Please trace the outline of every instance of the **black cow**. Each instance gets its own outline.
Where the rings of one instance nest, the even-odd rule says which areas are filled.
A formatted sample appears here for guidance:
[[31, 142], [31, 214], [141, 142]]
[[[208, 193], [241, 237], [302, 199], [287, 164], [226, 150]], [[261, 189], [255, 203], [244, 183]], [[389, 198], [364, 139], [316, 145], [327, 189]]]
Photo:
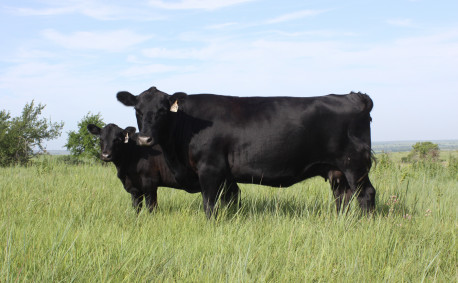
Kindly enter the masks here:
[[101, 155], [102, 160], [108, 162], [113, 162], [117, 169], [117, 176], [121, 181], [126, 191], [131, 194], [133, 207], [139, 212], [142, 206], [143, 197], [145, 197], [146, 204], [151, 212], [157, 205], [157, 190], [158, 186], [163, 186], [182, 189], [192, 193], [201, 191], [199, 187], [195, 190], [187, 189], [176, 182], [174, 175], [169, 168], [166, 163], [160, 146], [148, 147], [137, 146], [134, 136], [136, 136], [134, 127], [128, 127], [124, 130], [114, 124], [108, 124], [102, 129], [95, 125], [90, 124], [86, 127], [90, 133], [100, 137]]
[[166, 94], [153, 87], [136, 96], [126, 92], [118, 92], [117, 99], [126, 106], [133, 106], [136, 111], [137, 122], [140, 129], [138, 144], [146, 146], [161, 144], [167, 161], [175, 173], [178, 183], [197, 174], [202, 190], [204, 208], [208, 217], [212, 214], [217, 199], [223, 191], [225, 197], [238, 197], [240, 191], [236, 183], [252, 183], [278, 187], [287, 187], [310, 177], [319, 176], [329, 179], [336, 199], [337, 210], [346, 205], [352, 195], [356, 193], [361, 208], [367, 212], [375, 207], [375, 190], [370, 181], [368, 175], [372, 162], [370, 127], [370, 112], [374, 104], [368, 95], [360, 93], [352, 93], [345, 95], [330, 95], [319, 97], [236, 97], [207, 94], [188, 95], [184, 93]]

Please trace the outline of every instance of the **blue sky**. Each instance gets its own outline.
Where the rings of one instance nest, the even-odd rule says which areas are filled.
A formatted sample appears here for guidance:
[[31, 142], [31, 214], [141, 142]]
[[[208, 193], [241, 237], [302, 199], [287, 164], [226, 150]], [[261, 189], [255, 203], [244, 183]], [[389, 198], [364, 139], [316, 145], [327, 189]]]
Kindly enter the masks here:
[[112, 122], [124, 127], [136, 124], [133, 110], [120, 104], [115, 97], [117, 91], [126, 90], [137, 94], [153, 85], [166, 92], [211, 93], [239, 96], [311, 96], [358, 91], [368, 93], [374, 101], [372, 132], [372, 141], [458, 139], [458, 1], [399, 0], [395, 1], [367, 1], [185, 0], [174, 1], [156, 0], [139, 1], [67, 0], [5, 0], [0, 5], [0, 109], [9, 110], [13, 116], [19, 115], [24, 105], [33, 99], [47, 105], [43, 114], [53, 121], [65, 121], [65, 127], [61, 138], [48, 143], [48, 149], [61, 149], [67, 139], [67, 132], [76, 129], [78, 121], [89, 112], [101, 114], [105, 122]]

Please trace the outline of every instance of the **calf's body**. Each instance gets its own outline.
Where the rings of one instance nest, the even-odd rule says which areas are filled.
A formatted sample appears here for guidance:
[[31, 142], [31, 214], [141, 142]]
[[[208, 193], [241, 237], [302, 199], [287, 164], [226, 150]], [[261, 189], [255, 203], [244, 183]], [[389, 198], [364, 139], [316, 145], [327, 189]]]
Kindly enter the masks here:
[[137, 213], [141, 209], [143, 198], [145, 198], [146, 205], [151, 212], [157, 205], [157, 190], [159, 186], [181, 189], [191, 192], [197, 192], [201, 190], [195, 190], [189, 189], [179, 184], [176, 180], [173, 173], [168, 166], [164, 158], [161, 147], [157, 145], [153, 147], [142, 147], [137, 145], [135, 140], [132, 138], [135, 134], [135, 128], [129, 127], [124, 130], [113, 124], [109, 124], [102, 129], [94, 125], [90, 124], [88, 127], [89, 132], [100, 137], [101, 149], [101, 159], [107, 162], [113, 162], [117, 170], [117, 175], [126, 191], [131, 194], [132, 202], [133, 207], [137, 209]]

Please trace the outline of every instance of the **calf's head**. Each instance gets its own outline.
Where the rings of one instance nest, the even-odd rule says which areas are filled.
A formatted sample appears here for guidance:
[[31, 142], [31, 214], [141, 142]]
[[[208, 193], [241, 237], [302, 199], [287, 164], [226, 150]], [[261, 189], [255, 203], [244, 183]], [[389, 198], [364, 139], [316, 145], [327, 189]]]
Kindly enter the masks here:
[[114, 124], [108, 124], [103, 129], [93, 124], [88, 124], [87, 128], [90, 133], [94, 135], [99, 136], [100, 140], [101, 154], [101, 160], [108, 162], [115, 160], [122, 152], [124, 144], [128, 144], [129, 138], [133, 138], [136, 130], [134, 127], [128, 127], [124, 130]]
[[[167, 120], [169, 113], [178, 111], [177, 101], [178, 99], [176, 95], [171, 96], [152, 87], [137, 96], [125, 91], [119, 92], [116, 99], [126, 106], [134, 107], [136, 114], [137, 122], [140, 132], [137, 138], [137, 143], [142, 146], [151, 146], [157, 144], [159, 134], [167, 125]], [[181, 94], [183, 97], [185, 94]]]

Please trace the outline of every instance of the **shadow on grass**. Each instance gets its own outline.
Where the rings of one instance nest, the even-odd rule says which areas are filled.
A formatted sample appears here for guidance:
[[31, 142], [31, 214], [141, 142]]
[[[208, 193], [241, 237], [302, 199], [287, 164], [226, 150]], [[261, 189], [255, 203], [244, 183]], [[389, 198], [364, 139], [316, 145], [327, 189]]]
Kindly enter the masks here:
[[217, 217], [219, 220], [236, 218], [240, 218], [244, 219], [249, 218], [260, 218], [273, 216], [275, 217], [298, 218], [304, 218], [312, 216], [319, 216], [331, 214], [337, 215], [335, 207], [335, 204], [325, 200], [317, 198], [313, 199], [301, 200], [278, 198], [243, 198], [240, 203], [235, 203], [225, 206], [220, 206], [217, 213], [218, 213]]
[[[296, 198], [289, 196], [284, 197], [282, 196], [252, 196], [242, 197], [240, 203], [232, 203], [228, 205], [217, 204], [217, 219], [248, 218], [259, 218], [267, 216], [277, 216], [291, 218], [322, 217], [329, 216], [349, 215], [361, 217], [366, 217], [369, 215], [373, 217], [403, 216], [407, 214], [413, 214], [415, 209], [407, 206], [403, 198], [399, 199], [377, 199], [375, 209], [372, 213], [368, 214], [361, 210], [356, 199], [352, 199], [350, 203], [346, 209], [342, 209], [338, 215], [334, 199], [323, 194], [306, 197]], [[205, 218], [205, 213], [203, 208], [201, 195], [196, 195], [187, 205], [180, 201], [173, 201], [168, 203], [160, 202], [159, 207], [162, 213], [169, 214], [181, 213], [190, 214], [198, 214]]]
[[338, 214], [334, 200], [327, 200], [318, 198], [305, 200], [304, 202], [292, 199], [279, 199], [273, 198], [271, 199], [244, 199], [239, 207], [235, 204], [220, 208], [218, 218], [229, 219], [234, 217], [251, 218], [255, 218], [269, 216], [277, 216], [291, 218], [324, 217], [336, 217], [347, 216], [359, 218], [366, 217], [372, 218], [381, 217], [403, 217], [414, 214], [414, 209], [407, 207], [404, 202], [400, 201], [392, 203], [377, 203], [375, 209], [371, 213], [367, 213], [360, 209], [357, 200], [352, 199], [350, 203], [345, 209], [341, 207], [341, 212]]

